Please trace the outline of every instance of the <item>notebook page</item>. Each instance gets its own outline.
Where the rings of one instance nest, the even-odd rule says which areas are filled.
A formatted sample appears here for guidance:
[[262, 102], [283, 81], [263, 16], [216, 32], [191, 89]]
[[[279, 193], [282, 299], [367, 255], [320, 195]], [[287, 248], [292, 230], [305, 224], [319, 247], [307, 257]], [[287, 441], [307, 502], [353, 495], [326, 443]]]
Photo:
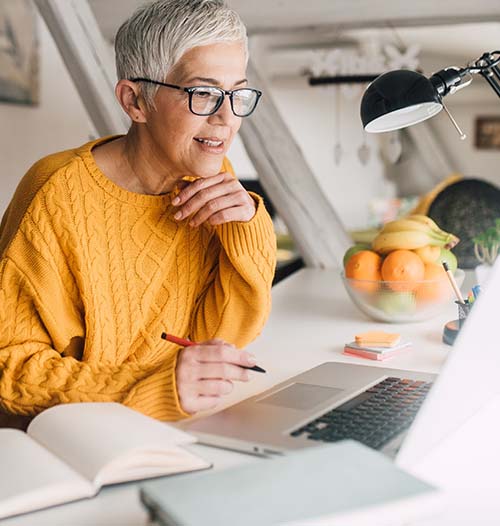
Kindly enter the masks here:
[[153, 419], [117, 403], [75, 403], [56, 406], [44, 412], [31, 422], [27, 433], [48, 449], [54, 451], [62, 459], [90, 481], [95, 481], [100, 470], [110, 463], [123, 456], [139, 451], [146, 452], [150, 450], [161, 451], [176, 446], [196, 442], [194, 437], [169, 425]]
[[141, 480], [147, 478], [162, 476], [175, 473], [191, 471], [203, 469], [212, 466], [207, 461], [190, 452], [185, 449], [172, 446], [168, 451], [156, 451], [152, 448], [146, 452], [137, 451], [135, 455], [124, 456], [112, 462], [100, 471], [96, 479], [97, 486], [124, 481]]
[[43, 448], [22, 431], [7, 428], [0, 430], [0, 464], [2, 472], [0, 479], [0, 518], [15, 514], [37, 509], [93, 495], [95, 492], [91, 484], [50, 452]]

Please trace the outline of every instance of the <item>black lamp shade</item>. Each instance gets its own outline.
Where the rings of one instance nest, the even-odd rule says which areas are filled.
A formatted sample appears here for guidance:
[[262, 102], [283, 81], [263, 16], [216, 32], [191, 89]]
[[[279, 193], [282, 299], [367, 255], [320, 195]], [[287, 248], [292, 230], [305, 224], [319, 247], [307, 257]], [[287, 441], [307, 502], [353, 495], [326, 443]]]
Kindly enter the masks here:
[[375, 133], [396, 130], [420, 122], [437, 114], [442, 108], [440, 97], [431, 82], [424, 76], [416, 72], [408, 70], [395, 70], [383, 74], [378, 77], [369, 85], [364, 94], [361, 103], [361, 120], [366, 131]]

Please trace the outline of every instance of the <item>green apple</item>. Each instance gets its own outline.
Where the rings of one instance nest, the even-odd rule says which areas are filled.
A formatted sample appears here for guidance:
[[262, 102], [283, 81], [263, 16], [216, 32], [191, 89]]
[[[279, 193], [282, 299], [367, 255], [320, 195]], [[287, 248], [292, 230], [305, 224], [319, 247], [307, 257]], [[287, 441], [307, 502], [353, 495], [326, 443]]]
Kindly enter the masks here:
[[406, 314], [410, 314], [416, 312], [416, 302], [414, 294], [410, 292], [400, 292], [385, 290], [379, 293], [376, 303], [376, 306], [381, 309], [387, 314], [391, 315]]
[[357, 243], [349, 248], [345, 253], [343, 259], [343, 265], [345, 269], [345, 267], [349, 259], [355, 254], [363, 250], [371, 250], [371, 245], [364, 243]]
[[456, 272], [457, 266], [457, 259], [455, 255], [449, 250], [441, 247], [441, 251], [438, 262], [443, 263], [441, 262], [446, 262], [448, 266], [452, 273]]

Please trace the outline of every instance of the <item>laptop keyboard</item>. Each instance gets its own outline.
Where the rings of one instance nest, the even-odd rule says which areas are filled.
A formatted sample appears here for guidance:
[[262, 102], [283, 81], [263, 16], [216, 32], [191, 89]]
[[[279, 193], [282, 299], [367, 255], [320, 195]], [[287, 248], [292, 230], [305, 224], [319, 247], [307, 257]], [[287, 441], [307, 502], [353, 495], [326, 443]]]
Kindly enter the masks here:
[[389, 377], [342, 405], [326, 413], [291, 433], [292, 437], [305, 436], [309, 439], [327, 442], [334, 442], [346, 439], [354, 439], [374, 449], [379, 449], [399, 434], [409, 428], [432, 384], [427, 382]]

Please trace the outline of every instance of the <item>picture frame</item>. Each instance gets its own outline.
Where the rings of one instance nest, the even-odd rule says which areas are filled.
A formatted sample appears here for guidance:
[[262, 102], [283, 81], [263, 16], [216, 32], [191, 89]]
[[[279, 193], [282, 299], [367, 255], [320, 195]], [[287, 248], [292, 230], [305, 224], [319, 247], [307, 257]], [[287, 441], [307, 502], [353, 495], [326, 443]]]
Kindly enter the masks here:
[[500, 150], [500, 115], [495, 116], [481, 116], [476, 118], [475, 127], [475, 146], [477, 149], [488, 150]]
[[1, 0], [0, 5], [0, 103], [13, 103], [27, 105], [37, 105], [39, 100], [38, 71], [38, 37], [34, 4], [29, 0]]

